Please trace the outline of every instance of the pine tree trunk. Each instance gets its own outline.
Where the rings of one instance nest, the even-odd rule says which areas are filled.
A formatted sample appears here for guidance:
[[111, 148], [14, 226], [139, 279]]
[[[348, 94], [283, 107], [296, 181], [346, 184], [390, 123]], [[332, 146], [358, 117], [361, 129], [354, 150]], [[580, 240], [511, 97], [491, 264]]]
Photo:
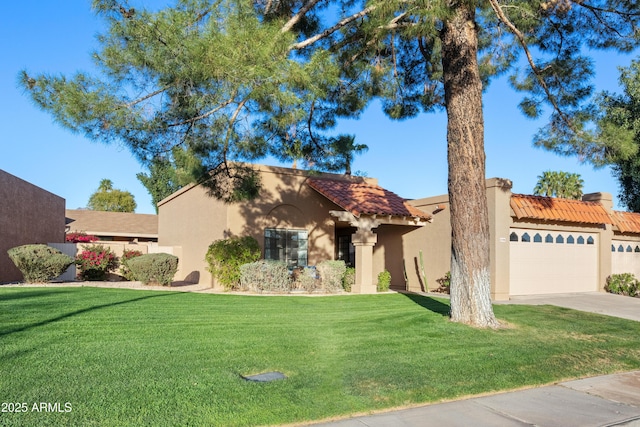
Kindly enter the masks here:
[[479, 327], [498, 327], [499, 323], [494, 316], [490, 294], [490, 241], [485, 179], [484, 130], [482, 108], [482, 87], [477, 60], [477, 37], [473, 2], [460, 2], [452, 17], [445, 23], [441, 33], [445, 97], [448, 120], [447, 132], [449, 177], [448, 186], [450, 201], [452, 236], [451, 275], [451, 320]]

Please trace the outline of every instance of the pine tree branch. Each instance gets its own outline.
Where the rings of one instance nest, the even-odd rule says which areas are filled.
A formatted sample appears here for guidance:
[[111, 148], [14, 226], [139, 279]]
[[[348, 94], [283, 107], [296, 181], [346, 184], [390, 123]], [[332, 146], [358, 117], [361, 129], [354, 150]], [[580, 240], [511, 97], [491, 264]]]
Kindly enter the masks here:
[[281, 29], [281, 33], [287, 32], [304, 17], [304, 15], [318, 3], [322, 0], [311, 0], [301, 8]]
[[508, 27], [517, 38], [525, 53], [528, 62], [538, 82], [543, 89], [549, 101], [552, 105], [554, 109], [559, 115], [569, 128], [573, 130], [576, 134], [580, 134], [573, 126], [570, 120], [567, 116], [561, 109], [546, 83], [543, 77], [540, 69], [536, 65], [524, 35], [520, 31], [509, 19], [504, 13], [500, 5], [497, 0], [488, 0], [492, 8], [501, 22]]
[[298, 50], [306, 47], [316, 42], [329, 36], [338, 30], [342, 28], [352, 22], [360, 18], [365, 16], [375, 9], [375, 6], [371, 6], [364, 9], [363, 10], [343, 19], [333, 26], [320, 33], [305, 40], [294, 44], [289, 47], [290, 50]]
[[[207, 112], [195, 117], [176, 123], [169, 124], [168, 127], [172, 127], [179, 126], [195, 122], [206, 118], [219, 111], [229, 105], [234, 101], [235, 96], [238, 92], [234, 92], [230, 98], [226, 101], [215, 108]], [[241, 102], [244, 103], [245, 101]]]
[[166, 87], [157, 90], [153, 92], [135, 100], [125, 104], [122, 104], [121, 107], [128, 108], [129, 108], [147, 100], [153, 97], [166, 91], [169, 87], [170, 86], [164, 86]]

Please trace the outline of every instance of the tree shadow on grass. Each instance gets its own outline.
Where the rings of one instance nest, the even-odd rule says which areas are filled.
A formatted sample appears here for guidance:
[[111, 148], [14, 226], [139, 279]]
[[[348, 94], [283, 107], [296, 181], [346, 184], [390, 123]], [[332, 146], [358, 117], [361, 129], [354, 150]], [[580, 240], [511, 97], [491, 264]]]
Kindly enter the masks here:
[[179, 295], [181, 293], [161, 293], [163, 294], [148, 295], [127, 300], [92, 306], [64, 314], [28, 325], [18, 327], [0, 332], [0, 337], [9, 335], [15, 333], [26, 331], [35, 328], [46, 325], [75, 316], [96, 310], [132, 303], [148, 299], [155, 298]]
[[412, 293], [407, 292], [403, 292], [402, 294], [420, 306], [433, 312], [440, 315], [444, 316], [449, 317], [450, 313], [450, 306], [440, 301], [428, 296]]
[[[46, 290], [36, 291], [28, 290], [30, 291], [14, 291], [4, 292], [0, 293], [0, 302], [12, 300], [23, 299], [37, 297], [48, 296], [54, 294], [65, 293], [72, 292], [65, 290], [52, 290], [48, 287]], [[12, 288], [6, 288], [7, 290]]]

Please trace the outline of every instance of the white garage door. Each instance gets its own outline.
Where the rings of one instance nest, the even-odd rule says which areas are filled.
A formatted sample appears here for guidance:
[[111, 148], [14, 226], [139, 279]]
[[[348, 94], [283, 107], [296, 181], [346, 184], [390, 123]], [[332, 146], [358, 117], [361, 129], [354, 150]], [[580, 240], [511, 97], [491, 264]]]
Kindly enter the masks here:
[[598, 271], [598, 235], [591, 233], [559, 232], [526, 229], [511, 229], [510, 242], [510, 295], [524, 295], [597, 291]]

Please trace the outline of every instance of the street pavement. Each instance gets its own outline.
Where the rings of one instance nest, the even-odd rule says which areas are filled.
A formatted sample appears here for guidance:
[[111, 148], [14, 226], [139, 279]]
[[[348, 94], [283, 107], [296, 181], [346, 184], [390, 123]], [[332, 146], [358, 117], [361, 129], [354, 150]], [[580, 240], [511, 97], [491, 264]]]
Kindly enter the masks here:
[[[553, 385], [491, 395], [380, 413], [353, 417], [336, 421], [318, 423], [313, 426], [350, 427], [421, 427], [426, 426], [459, 427], [519, 427], [528, 426], [551, 427], [577, 427], [640, 426], [640, 371], [628, 372], [564, 382]], [[640, 321], [640, 299], [603, 293], [588, 293], [517, 297], [498, 304], [524, 304], [537, 305], [548, 304]]]

